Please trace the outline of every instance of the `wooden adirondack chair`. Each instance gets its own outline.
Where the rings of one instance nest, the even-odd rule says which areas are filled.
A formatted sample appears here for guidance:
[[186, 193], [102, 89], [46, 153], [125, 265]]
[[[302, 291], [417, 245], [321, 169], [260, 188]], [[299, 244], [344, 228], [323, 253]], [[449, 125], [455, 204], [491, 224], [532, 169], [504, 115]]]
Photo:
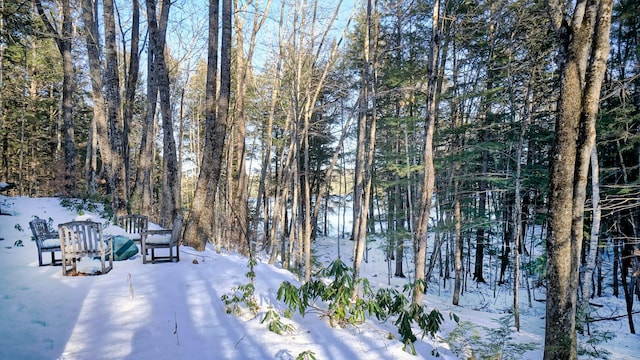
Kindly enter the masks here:
[[117, 218], [117, 225], [125, 230], [129, 234], [129, 238], [135, 242], [141, 243], [141, 233], [148, 230], [148, 217], [143, 215], [125, 215]]
[[[46, 220], [37, 218], [29, 222], [30, 227], [37, 246], [39, 266], [48, 265], [57, 265], [61, 264], [62, 260], [56, 260], [55, 253], [57, 252], [61, 252], [60, 241], [58, 233], [51, 230]], [[51, 255], [51, 262], [48, 264], [43, 264], [42, 256], [43, 252], [49, 252]]]
[[[181, 215], [176, 217], [173, 223], [173, 228], [164, 230], [149, 230], [142, 232], [142, 251], [143, 263], [147, 263], [148, 250], [151, 250], [150, 261], [151, 263], [162, 262], [179, 262], [179, 248], [181, 239], [182, 225], [183, 220]], [[166, 256], [155, 256], [155, 249], [168, 249], [169, 254]], [[175, 253], [172, 251], [175, 247]]]
[[58, 225], [58, 229], [62, 254], [62, 272], [64, 276], [83, 274], [91, 275], [104, 274], [110, 271], [113, 267], [113, 247], [111, 237], [103, 237], [101, 224], [96, 222], [88, 221], [74, 221]]

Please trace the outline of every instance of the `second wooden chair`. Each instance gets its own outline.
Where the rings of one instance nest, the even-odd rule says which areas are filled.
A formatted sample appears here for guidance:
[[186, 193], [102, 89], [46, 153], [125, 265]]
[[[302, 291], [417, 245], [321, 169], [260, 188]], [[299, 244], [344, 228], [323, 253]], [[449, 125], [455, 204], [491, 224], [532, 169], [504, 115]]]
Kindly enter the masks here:
[[[179, 262], [179, 249], [181, 238], [183, 220], [181, 215], [178, 215], [174, 220], [172, 229], [160, 230], [150, 230], [142, 232], [142, 249], [143, 263], [147, 263], [148, 251], [149, 249], [151, 253], [149, 261], [152, 263], [161, 262]], [[168, 255], [164, 256], [156, 256], [155, 251], [157, 249], [168, 249]], [[175, 253], [173, 252], [175, 247]]]

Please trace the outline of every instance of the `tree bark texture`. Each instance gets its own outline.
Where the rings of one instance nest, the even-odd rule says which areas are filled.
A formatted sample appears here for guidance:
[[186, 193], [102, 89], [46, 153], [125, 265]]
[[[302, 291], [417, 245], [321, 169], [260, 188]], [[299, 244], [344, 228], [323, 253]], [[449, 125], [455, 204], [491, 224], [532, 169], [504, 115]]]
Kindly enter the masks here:
[[117, 216], [126, 214], [126, 208], [128, 200], [128, 195], [126, 191], [126, 175], [124, 163], [124, 142], [123, 132], [124, 126], [121, 105], [119, 70], [116, 42], [114, 7], [114, 0], [103, 0], [103, 10], [105, 41], [105, 59], [106, 65], [104, 73], [104, 95], [108, 121], [109, 125], [109, 137], [112, 149], [112, 164], [113, 176], [108, 180], [112, 197], [113, 210]]
[[591, 153], [591, 171], [592, 203], [592, 222], [589, 243], [588, 255], [586, 261], [582, 286], [582, 303], [584, 307], [588, 306], [589, 300], [593, 294], [592, 289], [592, 277], [596, 266], [596, 262], [598, 247], [600, 236], [601, 211], [600, 196], [599, 168], [597, 151], [594, 146]]
[[595, 118], [598, 110], [600, 89], [605, 70], [609, 46], [609, 35], [612, 7], [612, 0], [577, 1], [571, 17], [565, 17], [565, 10], [555, 1], [549, 2], [548, 8], [553, 26], [560, 41], [560, 53], [558, 57], [560, 73], [560, 97], [558, 103], [555, 134], [550, 167], [549, 202], [549, 229], [547, 239], [548, 258], [545, 347], [544, 359], [577, 359], [577, 343], [575, 324], [579, 271], [583, 234], [584, 206], [589, 159], [595, 139]]
[[215, 195], [217, 191], [222, 164], [222, 157], [227, 131], [228, 114], [231, 82], [230, 75], [231, 47], [231, 25], [232, 11], [231, 0], [223, 0], [222, 21], [222, 41], [220, 53], [220, 95], [216, 102], [216, 85], [218, 62], [218, 36], [219, 0], [209, 0], [209, 26], [208, 59], [206, 87], [206, 116], [205, 143], [203, 153], [203, 159], [189, 218], [185, 227], [184, 240], [187, 245], [201, 251], [205, 248], [206, 242], [212, 239], [213, 210], [216, 204]]
[[429, 55], [427, 66], [427, 74], [428, 78], [426, 104], [426, 113], [424, 129], [425, 142], [423, 152], [423, 179], [420, 202], [420, 212], [417, 220], [416, 237], [414, 242], [415, 264], [415, 275], [416, 283], [413, 290], [412, 303], [422, 306], [426, 283], [425, 273], [428, 229], [432, 199], [435, 187], [434, 149], [433, 138], [435, 126], [437, 108], [436, 89], [438, 69], [438, 62], [440, 54], [440, 0], [435, 0], [432, 17], [431, 51]]
[[157, 17], [157, 4], [155, 0], [147, 0], [147, 12], [149, 17], [158, 20], [149, 22], [150, 37], [154, 38], [153, 44], [149, 43], [154, 49], [156, 83], [160, 101], [160, 108], [162, 116], [163, 142], [163, 152], [162, 163], [163, 167], [161, 197], [161, 208], [160, 221], [162, 225], [169, 226], [173, 223], [173, 219], [177, 216], [177, 212], [180, 207], [178, 194], [180, 190], [176, 146], [173, 128], [173, 120], [170, 93], [170, 83], [167, 63], [165, 57], [166, 34], [171, 2], [162, 0], [159, 17]]
[[[131, 124], [133, 117], [135, 103], [135, 99], [139, 74], [139, 49], [140, 17], [139, 4], [138, 0], [132, 0], [132, 16], [131, 39], [130, 55], [129, 59], [128, 70], [126, 74], [126, 83], [124, 100], [123, 123], [123, 143], [124, 147], [123, 151], [124, 163], [126, 178], [125, 185], [126, 193], [130, 194], [131, 165], [130, 156], [129, 136], [131, 129]], [[127, 206], [130, 210], [131, 205]]]
[[46, 27], [53, 37], [62, 58], [63, 69], [62, 104], [62, 127], [64, 147], [64, 162], [65, 170], [63, 176], [64, 191], [68, 197], [75, 195], [75, 150], [74, 127], [73, 106], [74, 74], [72, 52], [73, 29], [70, 0], [61, 0], [62, 22], [61, 30], [57, 30], [53, 22], [45, 12], [40, 0], [36, 0], [35, 4], [39, 15]]
[[[373, 0], [368, 0], [367, 5], [367, 11], [364, 50], [363, 69], [361, 75], [361, 92], [359, 100], [359, 110], [358, 141], [356, 161], [356, 170], [354, 186], [354, 230], [353, 237], [354, 241], [353, 260], [354, 278], [359, 277], [361, 264], [363, 260], [366, 246], [367, 222], [369, 215], [369, 207], [371, 191], [371, 177], [373, 158], [373, 153], [375, 146], [375, 97], [374, 93], [375, 81], [370, 64], [374, 57], [371, 36], [375, 36], [374, 27], [374, 8]], [[373, 99], [374, 109], [369, 116], [369, 104]], [[371, 122], [367, 125], [368, 121], [371, 116]]]
[[[138, 157], [138, 163], [135, 180], [135, 185], [132, 196], [132, 209], [138, 213], [151, 215], [154, 214], [152, 209], [153, 195], [154, 144], [156, 131], [155, 119], [158, 95], [158, 76], [156, 66], [156, 37], [150, 34], [147, 55], [147, 82], [146, 91], [147, 97], [145, 118], [142, 126], [141, 133], [140, 147]], [[156, 16], [148, 16], [148, 27], [151, 29], [158, 27]], [[155, 4], [146, 3], [147, 9], [151, 6], [155, 8]]]
[[109, 139], [109, 127], [106, 112], [104, 97], [102, 90], [103, 86], [102, 77], [102, 67], [100, 61], [100, 53], [99, 34], [97, 16], [97, 11], [95, 4], [92, 0], [82, 0], [82, 13], [85, 35], [85, 41], [87, 50], [92, 91], [93, 103], [93, 121], [95, 126], [96, 140], [101, 155], [102, 163], [108, 179], [113, 177], [112, 157], [113, 158], [111, 145]]

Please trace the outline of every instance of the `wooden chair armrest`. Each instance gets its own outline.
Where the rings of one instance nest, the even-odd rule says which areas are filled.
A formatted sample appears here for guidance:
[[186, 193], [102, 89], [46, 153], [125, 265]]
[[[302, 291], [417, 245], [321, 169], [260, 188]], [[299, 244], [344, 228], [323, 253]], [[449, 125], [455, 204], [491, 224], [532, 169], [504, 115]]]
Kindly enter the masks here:
[[160, 229], [158, 230], [149, 230], [141, 232], [142, 237], [143, 236], [160, 235], [165, 235], [173, 233], [171, 229]]
[[54, 232], [56, 233], [43, 234], [42, 237], [44, 239], [50, 239], [59, 238], [59, 236], [58, 232]]

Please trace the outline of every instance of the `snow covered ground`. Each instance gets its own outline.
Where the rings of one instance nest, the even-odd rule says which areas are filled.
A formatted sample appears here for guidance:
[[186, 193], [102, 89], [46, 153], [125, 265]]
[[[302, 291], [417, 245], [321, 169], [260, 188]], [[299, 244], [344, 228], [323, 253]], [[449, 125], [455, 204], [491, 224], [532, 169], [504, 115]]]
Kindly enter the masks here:
[[[441, 331], [434, 339], [427, 335], [416, 342], [417, 357], [404, 352], [395, 327], [390, 320], [382, 323], [374, 319], [356, 327], [333, 329], [316, 313], [310, 312], [303, 318], [299, 315], [281, 321], [294, 327], [292, 334], [276, 335], [261, 320], [270, 306], [280, 311], [286, 307], [275, 298], [282, 281], [297, 282], [290, 272], [261, 262], [256, 266], [256, 297], [261, 310], [257, 317], [228, 315], [221, 297], [247, 282], [248, 260], [232, 254], [217, 254], [213, 251], [196, 252], [192, 248], [182, 247], [180, 263], [143, 264], [140, 257], [114, 262], [113, 271], [97, 276], [62, 277], [60, 266], [38, 267], [37, 254], [28, 223], [35, 216], [52, 220], [56, 224], [76, 219], [79, 215], [60, 206], [58, 198], [0, 197], [0, 204], [4, 215], [0, 216], [0, 359], [294, 359], [303, 352], [312, 352], [317, 359], [432, 359], [437, 353], [441, 359], [459, 359], [471, 354], [463, 345], [486, 347], [499, 343], [509, 349], [515, 344], [535, 344], [538, 348], [521, 354], [516, 350], [506, 351], [513, 358], [541, 359], [544, 336], [544, 301], [535, 301], [529, 308], [525, 296], [521, 294], [521, 331], [508, 336], [500, 335], [498, 319], [504, 318], [512, 306], [511, 286], [497, 287], [495, 294], [489, 286], [470, 283], [458, 306], [451, 305], [450, 286], [432, 283], [425, 298], [428, 308], [438, 308], [446, 318]], [[607, 359], [636, 359], [640, 349], [640, 336], [629, 334], [627, 319], [623, 317], [616, 321], [602, 321], [591, 324], [591, 330], [611, 331], [616, 337], [595, 347], [611, 352]], [[362, 272], [374, 287], [393, 287], [401, 291], [408, 279], [393, 278], [388, 286], [387, 267], [381, 250], [374, 241], [370, 246], [368, 262], [363, 264]], [[328, 237], [317, 240], [314, 251], [319, 261], [328, 262], [336, 258], [339, 244], [341, 256], [349, 266], [353, 243], [346, 239]], [[624, 315], [624, 300], [607, 297], [594, 300], [601, 305], [599, 316]], [[460, 319], [462, 326], [458, 326], [448, 316], [454, 312]], [[84, 214], [96, 219], [97, 214]], [[544, 295], [538, 290], [538, 300]]]

